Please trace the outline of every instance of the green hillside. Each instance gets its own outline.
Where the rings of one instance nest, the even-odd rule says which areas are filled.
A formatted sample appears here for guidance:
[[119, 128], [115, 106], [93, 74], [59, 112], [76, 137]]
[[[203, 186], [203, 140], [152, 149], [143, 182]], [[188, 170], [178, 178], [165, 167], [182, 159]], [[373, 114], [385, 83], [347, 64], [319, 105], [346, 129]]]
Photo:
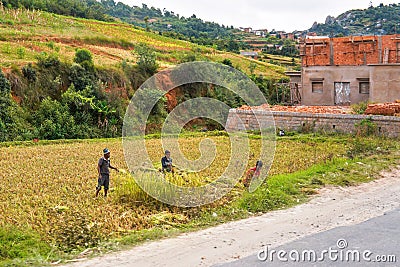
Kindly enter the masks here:
[[[126, 105], [138, 87], [148, 78], [158, 71], [182, 63], [196, 60], [222, 62], [243, 71], [253, 78], [261, 87], [267, 98], [278, 99], [274, 94], [282, 90], [275, 90], [279, 80], [285, 79], [284, 68], [278, 63], [274, 64], [246, 58], [239, 55], [156, 34], [128, 24], [117, 22], [109, 22], [64, 16], [35, 10], [5, 8], [1, 5], [0, 12], [0, 69], [0, 105], [7, 105], [0, 115], [0, 141], [38, 138], [43, 139], [111, 137], [120, 135]], [[160, 110], [155, 116], [161, 117], [165, 115], [167, 103], [160, 103]], [[192, 87], [192, 96], [201, 94], [201, 88]], [[242, 103], [232, 101], [230, 105], [234, 107]], [[159, 120], [155, 118], [152, 122], [157, 125]]]
[[112, 0], [103, 0], [99, 1], [93, 0], [64, 0], [60, 1], [52, 0], [0, 0], [4, 7], [13, 8], [22, 8], [40, 10], [56, 14], [105, 21], [121, 21], [141, 27], [149, 31], [153, 31], [165, 36], [173, 37], [179, 39], [190, 41], [197, 44], [215, 47], [220, 50], [235, 52], [239, 52], [239, 49], [244, 49], [249, 47], [247, 45], [236, 38], [233, 33], [239, 31], [231, 26], [229, 27], [213, 22], [208, 22], [196, 17], [196, 15], [186, 18], [165, 9], [161, 10], [152, 6], [151, 8], [144, 4], [140, 7], [136, 6], [131, 6]]
[[344, 13], [335, 18], [335, 17], [328, 16], [325, 23], [315, 23], [308, 31], [315, 32], [320, 35], [336, 36], [347, 35], [370, 35], [393, 34], [400, 32], [400, 4], [391, 4], [387, 5], [381, 4], [376, 7], [371, 6], [366, 9], [351, 10]]
[[[246, 71], [249, 64], [254, 61], [233, 54], [198, 45], [185, 41], [163, 36], [136, 28], [128, 24], [90, 20], [57, 15], [39, 11], [30, 11], [18, 9], [4, 9], [0, 11], [0, 52], [1, 56], [0, 63], [2, 67], [9, 67], [13, 65], [23, 65], [29, 62], [35, 61], [35, 56], [42, 52], [57, 53], [63, 61], [72, 61], [76, 48], [87, 48], [93, 53], [95, 64], [101, 66], [114, 66], [125, 60], [135, 62], [136, 58], [134, 47], [139, 43], [145, 43], [154, 48], [157, 54], [157, 59], [162, 67], [174, 66], [184, 60], [186, 56], [194, 54], [197, 60], [205, 60], [218, 61], [224, 58], [230, 58], [234, 66]], [[261, 62], [257, 62], [256, 72], [270, 77], [282, 77], [284, 69], [278, 66]]]

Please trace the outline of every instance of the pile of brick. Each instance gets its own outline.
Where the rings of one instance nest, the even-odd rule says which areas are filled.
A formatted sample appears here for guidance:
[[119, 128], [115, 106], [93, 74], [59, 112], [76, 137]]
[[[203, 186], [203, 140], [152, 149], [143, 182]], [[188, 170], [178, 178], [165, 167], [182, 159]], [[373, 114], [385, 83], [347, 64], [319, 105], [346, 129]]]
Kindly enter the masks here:
[[351, 111], [350, 107], [336, 106], [280, 106], [282, 105], [270, 106], [266, 104], [261, 106], [255, 107], [243, 106], [238, 110], [265, 110], [281, 112], [293, 112], [302, 113], [323, 114], [347, 114], [351, 113]]
[[368, 105], [368, 106], [365, 112], [366, 115], [375, 115], [394, 116], [400, 116], [400, 100], [395, 101], [397, 102], [391, 103], [372, 104]]

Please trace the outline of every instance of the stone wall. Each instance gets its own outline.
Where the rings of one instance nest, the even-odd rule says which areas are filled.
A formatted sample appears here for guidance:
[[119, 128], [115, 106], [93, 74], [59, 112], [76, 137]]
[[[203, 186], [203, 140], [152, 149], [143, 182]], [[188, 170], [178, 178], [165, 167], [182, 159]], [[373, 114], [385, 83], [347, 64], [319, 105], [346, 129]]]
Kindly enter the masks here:
[[400, 137], [400, 117], [378, 116], [354, 115], [332, 114], [315, 114], [305, 113], [283, 112], [271, 112], [259, 110], [254, 111], [231, 109], [228, 118], [226, 126], [226, 130], [258, 130], [260, 129], [259, 125], [272, 125], [272, 114], [274, 119], [276, 129], [282, 129], [286, 131], [299, 131], [304, 130], [309, 131], [329, 133], [342, 133], [355, 134], [357, 130], [356, 124], [360, 123], [363, 119], [371, 118], [373, 123], [376, 125], [376, 130], [379, 135], [390, 137]]

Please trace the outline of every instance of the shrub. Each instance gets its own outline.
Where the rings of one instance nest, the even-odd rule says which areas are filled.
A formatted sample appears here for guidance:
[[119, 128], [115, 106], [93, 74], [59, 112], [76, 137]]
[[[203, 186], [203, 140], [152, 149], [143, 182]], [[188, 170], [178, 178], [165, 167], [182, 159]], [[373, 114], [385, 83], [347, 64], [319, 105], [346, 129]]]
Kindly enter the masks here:
[[60, 61], [57, 55], [56, 54], [52, 54], [48, 55], [47, 53], [43, 52], [36, 56], [37, 60], [38, 60], [37, 65], [42, 68], [56, 67], [60, 65]]
[[233, 64], [231, 60], [229, 59], [224, 59], [222, 62], [222, 64], [232, 67], [233, 67]]
[[54, 50], [55, 49], [55, 45], [54, 41], [51, 41], [47, 43], [46, 46], [47, 46], [51, 49]]
[[17, 54], [19, 59], [24, 59], [25, 57], [26, 52], [24, 47], [18, 47], [17, 50]]
[[73, 64], [70, 69], [69, 79], [72, 84], [74, 84], [75, 87], [77, 91], [82, 91], [86, 89], [84, 88], [90, 87], [94, 87], [95, 85], [95, 75], [93, 72], [89, 71], [85, 68], [79, 64]]
[[369, 117], [360, 121], [359, 123], [355, 124], [356, 130], [356, 135], [359, 136], [369, 136], [373, 135], [377, 133], [377, 125], [373, 122], [372, 118]]
[[352, 108], [353, 113], [358, 114], [365, 114], [365, 112], [368, 107], [369, 102], [359, 102], [361, 103], [351, 105], [351, 110]]
[[10, 43], [9, 45], [8, 43], [4, 45], [2, 51], [3, 53], [7, 54], [11, 54], [11, 48]]
[[135, 47], [135, 51], [139, 56], [137, 63], [138, 67], [141, 72], [150, 76], [154, 75], [157, 71], [158, 67], [158, 65], [156, 61], [156, 56], [153, 48], [149, 47], [148, 45], [144, 43], [140, 43]]
[[11, 87], [10, 83], [6, 78], [1, 70], [0, 71], [0, 95], [4, 96], [8, 96], [9, 95], [11, 91]]
[[85, 49], [78, 49], [77, 51], [76, 49], [75, 59], [74, 57], [74, 62], [80, 64], [86, 61], [90, 62], [94, 62], [93, 61], [92, 55], [90, 51]]
[[185, 53], [181, 60], [180, 59], [180, 63], [182, 63], [193, 62], [197, 60], [196, 56], [197, 55], [192, 52], [188, 52], [190, 53]]
[[29, 64], [23, 67], [22, 70], [23, 76], [30, 82], [35, 82], [37, 79], [37, 75], [36, 71], [33, 67], [31, 63], [29, 63]]
[[357, 157], [361, 157], [370, 155], [378, 152], [377, 147], [378, 149], [378, 144], [375, 142], [359, 138], [356, 138], [355, 140], [351, 142], [351, 145], [347, 152], [347, 156], [352, 159]]
[[18, 105], [11, 97], [11, 87], [9, 82], [4, 75], [0, 69], [0, 141], [18, 140], [22, 140], [30, 137], [30, 127], [26, 120], [26, 117], [23, 110]]

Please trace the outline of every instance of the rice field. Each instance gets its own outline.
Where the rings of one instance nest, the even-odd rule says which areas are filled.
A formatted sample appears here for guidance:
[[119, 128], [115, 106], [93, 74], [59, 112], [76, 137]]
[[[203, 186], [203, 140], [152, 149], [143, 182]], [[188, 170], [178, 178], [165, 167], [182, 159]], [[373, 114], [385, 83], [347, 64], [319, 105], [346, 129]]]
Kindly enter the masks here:
[[[11, 225], [31, 228], [40, 233], [49, 241], [53, 241], [58, 238], [53, 228], [63, 227], [63, 223], [58, 217], [82, 216], [86, 221], [98, 226], [104, 236], [115, 237], [133, 230], [139, 230], [153, 227], [151, 216], [163, 212], [173, 212], [182, 213], [183, 210], [169, 207], [156, 203], [138, 188], [128, 173], [112, 173], [111, 184], [111, 192], [108, 199], [94, 198], [94, 193], [97, 180], [96, 165], [104, 147], [110, 148], [112, 152], [112, 163], [119, 168], [126, 170], [122, 147], [120, 139], [101, 141], [81, 141], [40, 145], [3, 147], [0, 156], [0, 192], [0, 226]], [[295, 172], [309, 167], [330, 157], [343, 155], [346, 149], [345, 145], [341, 144], [329, 143], [329, 149], [323, 144], [314, 144], [292, 141], [278, 141], [275, 160], [270, 173], [271, 175]], [[229, 147], [229, 138], [222, 136], [209, 137], [217, 144], [217, 157], [210, 167], [199, 173], [183, 173], [177, 174], [194, 183], [203, 183], [213, 179], [222, 173], [230, 157]], [[180, 139], [180, 144], [185, 154], [190, 154], [192, 158], [200, 155], [196, 145], [201, 141], [202, 137], [189, 137]], [[159, 166], [159, 160], [163, 154], [161, 141], [157, 139], [147, 139], [147, 146], [148, 152], [154, 161], [154, 166]], [[261, 140], [253, 139], [250, 144], [253, 157], [249, 162], [255, 162]], [[239, 184], [237, 190], [245, 190]]]

